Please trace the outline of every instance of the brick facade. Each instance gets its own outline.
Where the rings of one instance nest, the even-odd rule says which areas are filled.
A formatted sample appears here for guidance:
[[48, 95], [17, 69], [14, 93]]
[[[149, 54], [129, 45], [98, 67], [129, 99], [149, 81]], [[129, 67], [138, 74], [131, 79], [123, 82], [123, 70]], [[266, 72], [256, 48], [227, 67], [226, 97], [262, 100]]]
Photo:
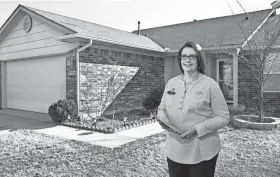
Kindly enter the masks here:
[[1, 71], [2, 65], [1, 67], [2, 62], [0, 62], [0, 109], [2, 109], [2, 69]]
[[247, 66], [242, 63], [239, 62], [238, 67], [238, 100], [239, 104], [242, 104], [246, 106], [246, 108], [252, 108], [257, 106], [258, 102], [257, 103], [258, 95], [258, 91], [256, 85], [257, 84], [255, 79], [251, 71]]
[[[259, 92], [257, 86], [256, 80], [253, 75], [251, 70], [244, 64], [240, 62], [239, 61], [238, 68], [238, 72], [239, 70], [238, 77], [238, 84], [239, 82], [238, 89], [238, 100], [239, 104], [242, 104], [246, 106], [246, 108], [253, 108], [258, 109], [258, 104]], [[276, 93], [270, 92], [268, 93], [264, 92], [264, 98], [265, 98], [264, 102], [265, 112], [268, 113], [276, 109], [280, 109], [280, 93]]]
[[[132, 53], [108, 50], [97, 48], [92, 47], [85, 50], [80, 53], [80, 63], [91, 63], [109, 65], [116, 65], [132, 67], [138, 67], [139, 69], [136, 74], [128, 83], [125, 87], [118, 95], [115, 99], [116, 101], [116, 111], [128, 110], [136, 108], [141, 108], [143, 99], [155, 88], [164, 87], [164, 61], [163, 57], [157, 57], [150, 55], [138, 54], [131, 52]], [[66, 99], [76, 100], [76, 49], [73, 50], [68, 52], [66, 58], [67, 62], [66, 67]], [[109, 113], [112, 109], [112, 105], [111, 104], [105, 113]]]
[[66, 54], [66, 99], [76, 101], [76, 53], [77, 49], [74, 49], [70, 51]]

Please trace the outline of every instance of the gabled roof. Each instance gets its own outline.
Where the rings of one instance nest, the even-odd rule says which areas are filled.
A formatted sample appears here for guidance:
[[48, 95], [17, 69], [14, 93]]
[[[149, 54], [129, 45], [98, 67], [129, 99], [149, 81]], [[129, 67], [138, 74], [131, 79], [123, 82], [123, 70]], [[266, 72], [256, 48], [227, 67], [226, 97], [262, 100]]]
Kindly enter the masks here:
[[93, 23], [72, 18], [52, 13], [25, 6], [20, 5], [16, 8], [23, 8], [28, 11], [30, 11], [53, 22], [70, 30], [78, 34], [81, 36], [86, 36], [95, 40], [104, 42], [104, 41], [116, 44], [139, 48], [156, 51], [163, 51], [165, 50], [146, 36], [139, 36], [136, 34], [116, 29], [100, 25]]
[[[268, 9], [266, 10], [257, 11], [244, 14], [246, 13], [235, 15], [227, 16], [195, 21], [184, 23], [171, 25], [140, 30], [141, 35], [145, 35], [157, 43], [164, 48], [168, 48], [172, 50], [178, 50], [185, 42], [190, 41], [194, 41], [200, 44], [203, 48], [207, 48], [221, 46], [231, 46], [233, 47], [242, 45], [248, 37], [259, 25], [269, 14], [273, 10]], [[136, 33], [136, 31], [133, 32]]]

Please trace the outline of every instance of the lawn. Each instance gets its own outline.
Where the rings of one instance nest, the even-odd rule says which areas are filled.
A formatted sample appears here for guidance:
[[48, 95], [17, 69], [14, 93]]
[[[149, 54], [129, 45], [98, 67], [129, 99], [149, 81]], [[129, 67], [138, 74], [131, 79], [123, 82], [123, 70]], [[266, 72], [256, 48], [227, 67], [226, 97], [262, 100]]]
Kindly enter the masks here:
[[[149, 137], [127, 144], [115, 149], [110, 149], [92, 145], [85, 143], [76, 141], [66, 140], [26, 130], [18, 130], [6, 135], [0, 136], [0, 176], [11, 177], [40, 176], [60, 176], [117, 177], [168, 177], [166, 158], [164, 149], [165, 133], [159, 134]], [[216, 172], [217, 177], [280, 177], [280, 130], [266, 131], [247, 130], [243, 129], [235, 130], [230, 128], [226, 128], [221, 130], [220, 134], [223, 145], [223, 149], [220, 154], [218, 161]]]

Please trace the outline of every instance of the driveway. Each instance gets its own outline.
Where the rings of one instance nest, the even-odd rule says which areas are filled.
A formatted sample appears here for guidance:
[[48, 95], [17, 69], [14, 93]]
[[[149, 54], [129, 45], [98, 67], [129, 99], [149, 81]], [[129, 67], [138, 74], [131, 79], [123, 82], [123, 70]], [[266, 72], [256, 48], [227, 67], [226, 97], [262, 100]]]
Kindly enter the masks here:
[[53, 127], [57, 126], [56, 125], [53, 121], [52, 123], [50, 116], [46, 114], [24, 111], [16, 110], [6, 109], [4, 110], [0, 110], [0, 134], [4, 134], [18, 129], [28, 129], [32, 130], [43, 129]]

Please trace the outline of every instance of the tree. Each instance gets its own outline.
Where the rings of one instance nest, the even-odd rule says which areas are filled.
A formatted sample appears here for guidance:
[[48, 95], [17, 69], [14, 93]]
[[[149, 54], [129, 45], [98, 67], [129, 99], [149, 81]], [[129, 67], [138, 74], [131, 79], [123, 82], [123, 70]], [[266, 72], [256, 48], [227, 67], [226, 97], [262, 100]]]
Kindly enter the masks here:
[[110, 104], [112, 104], [113, 110], [113, 121], [115, 116], [116, 106], [116, 101], [117, 103], [116, 97], [132, 78], [137, 72], [139, 68], [135, 67], [122, 66], [114, 64], [114, 65], [93, 64], [81, 63], [81, 70], [81, 106], [83, 110], [91, 119], [95, 120], [99, 116], [101, 116], [103, 112], [107, 109]]
[[[260, 122], [264, 122], [264, 87], [266, 83], [270, 80], [272, 74], [278, 70], [277, 65], [279, 61], [277, 59], [280, 52], [273, 49], [279, 44], [280, 28], [280, 17], [276, 15], [275, 10], [272, 10], [270, 14], [265, 18], [254, 15], [248, 14], [239, 1], [236, 1], [243, 10], [243, 12], [249, 16], [244, 20], [248, 20], [247, 25], [245, 27], [241, 24], [240, 19], [237, 19], [229, 5], [235, 19], [235, 21], [242, 33], [244, 38], [244, 42], [242, 46], [236, 50], [229, 49], [225, 49], [220, 45], [218, 50], [217, 55], [223, 54], [227, 54], [232, 56], [237, 55], [239, 63], [243, 64], [249, 69], [251, 74], [254, 78], [256, 82], [258, 93], [258, 107], [259, 111], [258, 113]], [[258, 26], [255, 26], [257, 20], [259, 21]]]

